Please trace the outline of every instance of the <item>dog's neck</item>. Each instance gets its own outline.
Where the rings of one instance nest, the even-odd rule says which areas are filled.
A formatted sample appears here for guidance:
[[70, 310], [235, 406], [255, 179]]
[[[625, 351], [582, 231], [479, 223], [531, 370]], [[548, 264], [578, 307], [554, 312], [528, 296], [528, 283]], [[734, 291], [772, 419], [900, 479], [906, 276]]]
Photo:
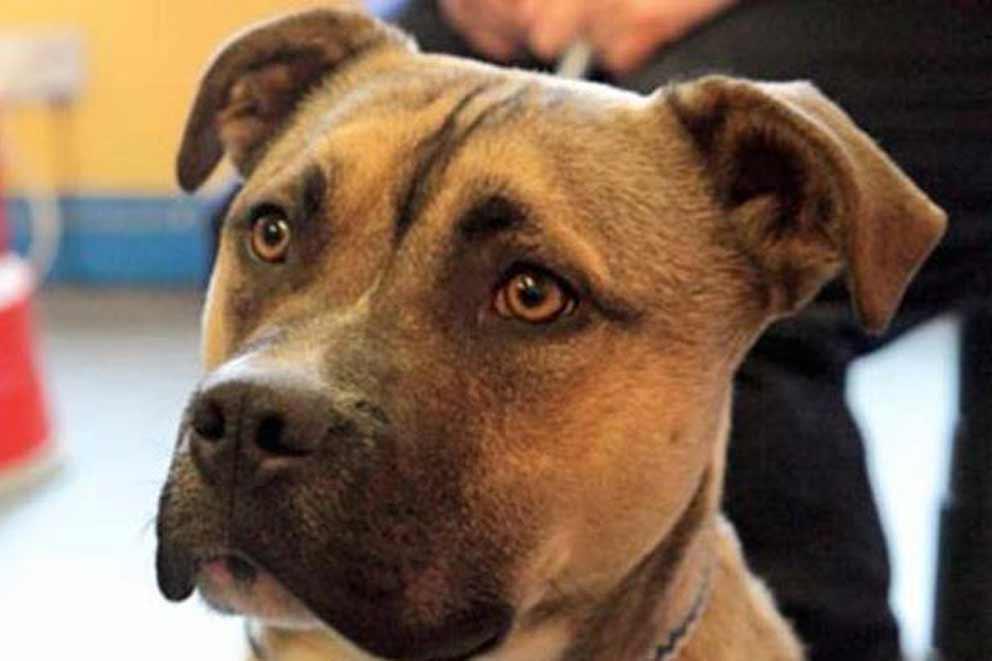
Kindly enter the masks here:
[[[644, 579], [663, 564], [658, 560], [660, 550], [638, 568], [645, 591], [631, 593], [624, 599], [617, 590], [615, 600], [595, 606], [594, 612], [604, 614], [600, 623], [585, 619], [557, 628], [550, 624], [526, 637], [525, 641], [512, 641], [510, 648], [479, 661], [696, 661], [754, 661], [800, 661], [803, 657], [801, 647], [786, 623], [777, 615], [773, 601], [763, 584], [748, 573], [734, 530], [719, 513], [709, 511], [705, 528], [681, 565], [675, 582], [661, 588]], [[648, 612], [646, 619], [638, 621], [639, 606], [646, 603], [653, 597], [656, 608]], [[625, 610], [618, 610], [609, 617], [609, 605]], [[638, 581], [631, 579], [625, 583], [629, 586]]]
[[574, 637], [561, 658], [570, 661], [597, 661], [609, 659], [628, 661], [671, 661], [677, 658], [703, 616], [708, 605], [714, 569], [714, 512], [715, 490], [708, 471], [702, 478], [693, 497], [669, 533], [607, 597], [599, 602], [583, 617]]
[[[500, 651], [482, 657], [479, 661], [646, 661], [673, 661], [682, 659], [682, 653], [705, 618], [717, 576], [715, 491], [707, 474], [701, 481], [696, 493], [665, 539], [608, 595], [594, 604], [581, 604], [570, 614], [526, 629], [510, 639]], [[304, 634], [265, 629], [250, 633], [249, 637], [255, 660], [264, 661], [373, 661], [340, 641], [334, 641], [323, 634]]]
[[705, 562], [688, 562], [683, 577], [665, 590], [666, 597], [662, 598], [645, 623], [638, 621], [638, 613], [644, 609], [637, 607], [636, 597], [631, 611], [621, 612], [609, 624], [584, 630], [591, 633], [579, 636], [568, 645], [560, 658], [564, 661], [596, 661], [608, 659], [621, 659], [633, 661], [677, 661], [690, 641], [706, 612], [711, 598], [714, 566], [707, 552]]
[[[315, 645], [308, 635], [290, 634], [288, 639], [272, 631], [255, 630], [249, 623], [246, 630], [251, 652], [251, 661], [362, 661], [373, 661], [356, 651], [348, 651], [342, 640], [335, 646], [324, 645], [324, 640]], [[680, 654], [701, 622], [710, 600], [715, 568], [711, 562], [703, 567], [698, 587], [686, 610], [676, 624], [663, 630], [646, 652], [629, 657], [636, 661], [674, 661], [681, 658]], [[603, 656], [583, 642], [584, 648], [577, 648], [571, 637], [553, 629], [537, 632], [511, 644], [509, 649], [483, 658], [478, 661], [533, 661], [539, 659], [569, 661], [584, 659], [616, 658], [617, 651]], [[680, 612], [673, 602], [667, 602], [661, 610], [667, 614]], [[676, 599], [680, 605], [685, 599]], [[636, 642], [629, 647], [637, 648]]]

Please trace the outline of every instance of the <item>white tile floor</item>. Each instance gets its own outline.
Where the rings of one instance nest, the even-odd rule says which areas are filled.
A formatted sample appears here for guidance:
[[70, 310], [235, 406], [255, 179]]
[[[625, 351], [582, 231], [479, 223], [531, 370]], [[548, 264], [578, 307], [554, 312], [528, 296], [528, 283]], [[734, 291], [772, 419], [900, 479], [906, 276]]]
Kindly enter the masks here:
[[[111, 293], [76, 290], [47, 293], [42, 303], [44, 356], [67, 462], [62, 474], [25, 500], [0, 504], [0, 628], [4, 659], [40, 661], [79, 659], [163, 661], [240, 659], [241, 637], [238, 622], [211, 615], [198, 605], [170, 606], [157, 595], [152, 567], [154, 536], [150, 526], [170, 450], [175, 423], [188, 389], [196, 377], [198, 297], [190, 294]], [[893, 599], [904, 625], [906, 647], [918, 655], [928, 639], [934, 554], [933, 537], [938, 496], [943, 487], [954, 397], [955, 332], [951, 321], [937, 322], [854, 368], [850, 395], [869, 437], [874, 478], [881, 491], [886, 523], [894, 549], [897, 577]]]

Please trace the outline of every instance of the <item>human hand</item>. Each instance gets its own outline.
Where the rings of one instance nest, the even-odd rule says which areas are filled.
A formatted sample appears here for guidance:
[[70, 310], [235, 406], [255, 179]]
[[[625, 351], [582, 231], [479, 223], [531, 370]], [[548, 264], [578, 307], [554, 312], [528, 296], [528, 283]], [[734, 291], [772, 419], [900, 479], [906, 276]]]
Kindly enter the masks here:
[[[736, 0], [690, 0], [675, 2], [668, 0], [588, 0], [573, 4], [586, 4], [587, 12], [580, 32], [593, 48], [605, 68], [616, 74], [628, 73], [642, 66], [655, 50], [680, 38], [695, 27], [732, 6]], [[557, 49], [567, 48], [568, 42], [554, 41], [549, 45]], [[531, 42], [536, 48], [540, 42], [532, 38]], [[532, 35], [538, 34], [536, 25], [531, 30]], [[539, 0], [531, 0], [540, 4]]]
[[614, 73], [626, 73], [639, 67], [657, 48], [678, 38], [699, 24], [731, 6], [736, 0], [684, 0], [678, 3], [667, 0], [441, 0], [442, 7], [451, 22], [475, 48], [488, 57], [504, 62], [527, 46], [539, 57], [548, 61], [559, 58], [571, 44], [581, 39], [587, 40], [604, 66]]
[[446, 17], [455, 29], [476, 49], [482, 54], [497, 61], [507, 61], [523, 49], [527, 42], [527, 17], [524, 11], [530, 0], [441, 0], [441, 7]]

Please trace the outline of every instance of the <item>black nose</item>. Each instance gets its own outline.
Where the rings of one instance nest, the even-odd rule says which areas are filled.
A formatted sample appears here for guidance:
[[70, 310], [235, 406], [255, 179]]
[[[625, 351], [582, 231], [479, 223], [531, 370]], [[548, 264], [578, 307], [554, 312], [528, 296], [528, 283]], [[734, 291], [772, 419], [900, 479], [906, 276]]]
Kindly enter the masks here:
[[259, 371], [248, 374], [209, 377], [191, 404], [189, 416], [189, 437], [191, 449], [201, 471], [208, 477], [222, 477], [226, 467], [233, 467], [235, 458], [248, 469], [277, 464], [285, 466], [288, 460], [304, 459], [318, 448], [332, 431], [340, 429], [346, 424], [336, 411], [325, 388], [307, 375], [286, 371]]

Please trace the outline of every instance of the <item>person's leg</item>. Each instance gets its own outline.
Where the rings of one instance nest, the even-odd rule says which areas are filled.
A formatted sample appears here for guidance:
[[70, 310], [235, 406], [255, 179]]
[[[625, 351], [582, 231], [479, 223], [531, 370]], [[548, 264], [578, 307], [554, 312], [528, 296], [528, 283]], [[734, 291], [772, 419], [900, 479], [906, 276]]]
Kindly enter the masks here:
[[795, 624], [814, 661], [858, 660], [891, 661], [900, 657], [898, 630], [888, 604], [889, 570], [886, 547], [867, 474], [862, 439], [844, 399], [844, 373], [854, 351], [824, 334], [809, 333], [801, 324], [786, 322], [759, 341], [737, 376], [724, 508], [738, 530], [750, 567], [767, 581], [787, 617]]

